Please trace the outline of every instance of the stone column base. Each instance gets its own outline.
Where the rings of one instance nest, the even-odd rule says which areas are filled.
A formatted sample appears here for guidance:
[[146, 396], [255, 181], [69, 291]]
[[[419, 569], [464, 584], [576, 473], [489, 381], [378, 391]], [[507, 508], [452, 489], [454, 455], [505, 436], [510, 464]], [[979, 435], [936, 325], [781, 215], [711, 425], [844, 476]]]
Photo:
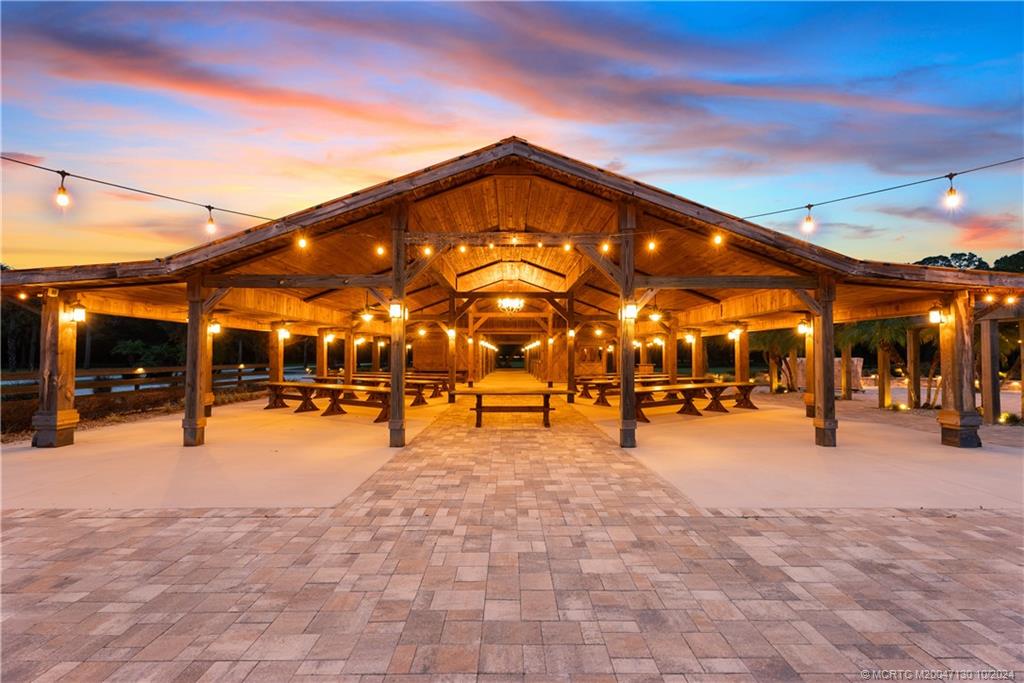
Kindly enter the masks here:
[[397, 428], [395, 427], [390, 427], [389, 432], [390, 437], [389, 442], [389, 447], [397, 448], [405, 446], [405, 426]]
[[978, 428], [981, 424], [982, 420], [981, 416], [975, 411], [964, 413], [952, 410], [941, 410], [937, 418], [941, 429], [941, 443], [948, 446], [962, 448], [977, 448], [982, 446]]

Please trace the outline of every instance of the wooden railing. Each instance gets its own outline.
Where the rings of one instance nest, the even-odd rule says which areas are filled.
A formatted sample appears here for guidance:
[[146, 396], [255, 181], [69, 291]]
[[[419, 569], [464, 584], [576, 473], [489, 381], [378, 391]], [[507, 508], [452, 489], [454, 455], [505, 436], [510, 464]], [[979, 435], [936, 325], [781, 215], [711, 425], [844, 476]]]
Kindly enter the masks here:
[[[107, 393], [118, 391], [151, 391], [183, 387], [185, 382], [185, 366], [167, 366], [166, 367], [130, 368], [78, 369], [76, 373], [76, 395]], [[269, 366], [265, 364], [228, 364], [213, 366], [213, 384], [214, 390], [253, 384], [263, 384], [267, 381]], [[21, 398], [38, 395], [39, 372], [13, 372], [0, 375], [0, 394], [4, 399]]]

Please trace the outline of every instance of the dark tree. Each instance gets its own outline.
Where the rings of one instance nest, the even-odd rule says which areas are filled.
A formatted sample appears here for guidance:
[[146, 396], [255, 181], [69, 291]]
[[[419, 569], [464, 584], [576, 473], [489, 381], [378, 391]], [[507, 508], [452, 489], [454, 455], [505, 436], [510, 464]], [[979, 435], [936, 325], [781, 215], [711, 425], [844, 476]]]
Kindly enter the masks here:
[[939, 255], [927, 257], [916, 262], [919, 265], [947, 267], [962, 269], [972, 269], [987, 270], [991, 268], [986, 261], [976, 254], [972, 252], [956, 252], [949, 255]]
[[1024, 272], [1024, 250], [1015, 253], [1003, 256], [995, 260], [992, 269], [994, 270], [1010, 272]]

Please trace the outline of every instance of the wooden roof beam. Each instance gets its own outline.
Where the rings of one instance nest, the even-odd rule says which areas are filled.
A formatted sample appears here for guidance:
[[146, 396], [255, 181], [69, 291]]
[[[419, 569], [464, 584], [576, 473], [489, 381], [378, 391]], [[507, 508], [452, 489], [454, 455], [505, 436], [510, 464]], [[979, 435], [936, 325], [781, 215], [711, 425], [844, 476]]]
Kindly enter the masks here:
[[635, 284], [637, 288], [686, 289], [790, 289], [814, 289], [817, 285], [817, 279], [812, 277], [790, 276], [762, 276], [729, 275], [725, 276], [637, 276]]
[[275, 289], [297, 289], [326, 287], [334, 289], [357, 287], [361, 288], [387, 286], [392, 278], [385, 275], [337, 274], [296, 275], [290, 274], [213, 274], [204, 276], [202, 283], [204, 287], [256, 288]]

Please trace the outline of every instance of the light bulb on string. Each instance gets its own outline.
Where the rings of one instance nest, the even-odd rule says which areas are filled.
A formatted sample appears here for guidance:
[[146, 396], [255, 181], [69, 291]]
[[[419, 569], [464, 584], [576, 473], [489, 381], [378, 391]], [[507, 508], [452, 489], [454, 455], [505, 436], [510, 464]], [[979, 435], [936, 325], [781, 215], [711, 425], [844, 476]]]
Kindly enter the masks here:
[[213, 207], [211, 205], [207, 205], [206, 207], [208, 211], [208, 219], [206, 223], [206, 231], [208, 234], [212, 234], [216, 232], [217, 227], [213, 217], [212, 212]]
[[816, 225], [811, 212], [813, 205], [809, 203], [806, 207], [808, 212], [804, 218], [801, 225], [801, 231], [805, 234], [809, 234], [815, 231]]
[[55, 201], [58, 206], [62, 208], [67, 208], [70, 204], [70, 196], [65, 187], [65, 179], [67, 174], [64, 170], [59, 172], [61, 178], [58, 190], [55, 196]]
[[952, 210], [959, 208], [962, 203], [962, 195], [957, 191], [953, 185], [953, 178], [957, 175], [954, 173], [950, 173], [946, 176], [949, 180], [949, 187], [946, 192], [943, 199], [944, 204], [947, 209]]

